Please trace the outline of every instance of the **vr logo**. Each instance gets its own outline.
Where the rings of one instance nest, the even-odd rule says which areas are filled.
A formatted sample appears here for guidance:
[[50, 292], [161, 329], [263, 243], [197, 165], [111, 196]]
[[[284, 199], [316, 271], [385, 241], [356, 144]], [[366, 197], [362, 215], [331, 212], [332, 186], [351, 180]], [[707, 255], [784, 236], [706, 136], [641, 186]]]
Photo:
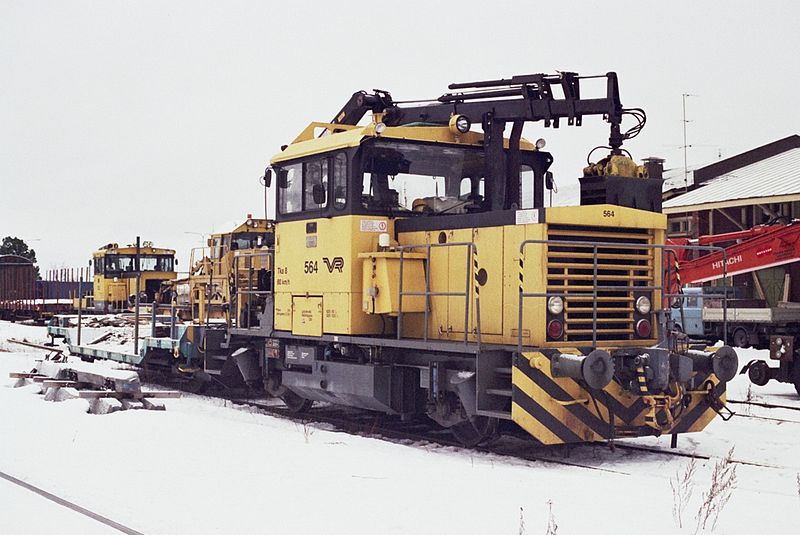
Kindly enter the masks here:
[[323, 260], [329, 272], [329, 273], [333, 273], [334, 269], [341, 273], [343, 271], [344, 263], [344, 259], [338, 256], [331, 259], [327, 257], [323, 257]]

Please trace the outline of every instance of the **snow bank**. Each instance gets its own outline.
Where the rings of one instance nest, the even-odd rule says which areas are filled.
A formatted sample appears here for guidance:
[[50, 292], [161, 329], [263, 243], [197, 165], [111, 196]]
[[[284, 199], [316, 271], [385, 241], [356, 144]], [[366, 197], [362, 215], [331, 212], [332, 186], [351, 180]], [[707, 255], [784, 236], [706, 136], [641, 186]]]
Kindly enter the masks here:
[[[602, 447], [539, 449], [537, 453], [597, 467], [592, 469], [517, 460], [496, 455], [422, 444], [406, 445], [345, 434], [275, 418], [199, 396], [167, 400], [167, 412], [129, 411], [100, 416], [86, 414], [83, 399], [51, 404], [23, 389], [13, 389], [7, 373], [32, 366], [34, 355], [26, 352], [0, 353], [0, 469], [149, 535], [184, 533], [203, 534], [251, 532], [277, 534], [322, 533], [370, 534], [385, 533], [533, 534], [546, 532], [549, 500], [560, 534], [625, 532], [645, 525], [651, 533], [691, 533], [702, 492], [707, 489], [713, 461], [699, 461], [694, 494], [684, 519], [690, 528], [678, 529], [673, 521], [670, 478], [689, 461], [685, 458]], [[718, 523], [718, 533], [795, 533], [800, 521], [800, 499], [795, 478], [800, 469], [797, 445], [800, 440], [800, 424], [737, 417], [729, 422], [715, 421], [704, 434], [681, 437], [680, 449], [722, 457], [735, 444], [737, 458], [775, 467], [737, 465], [739, 484]], [[18, 493], [0, 489], [0, 531], [33, 521], [18, 503]], [[649, 446], [668, 443], [668, 438], [636, 440]], [[39, 514], [49, 521], [57, 514], [44, 506]], [[746, 390], [744, 378], [736, 378], [734, 388]], [[778, 394], [787, 392], [791, 385], [777, 385]]]

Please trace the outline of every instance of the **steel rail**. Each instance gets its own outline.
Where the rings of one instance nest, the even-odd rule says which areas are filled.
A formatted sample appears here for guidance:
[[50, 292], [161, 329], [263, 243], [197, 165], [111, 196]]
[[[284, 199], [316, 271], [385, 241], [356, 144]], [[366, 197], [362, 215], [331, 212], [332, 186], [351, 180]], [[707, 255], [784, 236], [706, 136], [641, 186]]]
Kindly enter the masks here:
[[0, 472], [0, 478], [34, 493], [46, 499], [105, 525], [128, 535], [144, 535], [144, 534], [108, 518], [62, 498], [1, 471]]

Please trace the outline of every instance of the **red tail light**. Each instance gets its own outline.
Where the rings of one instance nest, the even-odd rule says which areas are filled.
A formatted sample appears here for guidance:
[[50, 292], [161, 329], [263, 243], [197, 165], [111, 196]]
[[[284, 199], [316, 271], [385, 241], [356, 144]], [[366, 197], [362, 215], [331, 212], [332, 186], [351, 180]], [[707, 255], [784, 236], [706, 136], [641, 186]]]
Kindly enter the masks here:
[[563, 335], [564, 332], [563, 325], [560, 320], [552, 320], [547, 324], [547, 329], [548, 337], [552, 339], [560, 339]]
[[636, 332], [639, 337], [643, 338], [647, 338], [651, 335], [652, 331], [652, 327], [650, 321], [645, 319], [640, 319], [636, 324]]

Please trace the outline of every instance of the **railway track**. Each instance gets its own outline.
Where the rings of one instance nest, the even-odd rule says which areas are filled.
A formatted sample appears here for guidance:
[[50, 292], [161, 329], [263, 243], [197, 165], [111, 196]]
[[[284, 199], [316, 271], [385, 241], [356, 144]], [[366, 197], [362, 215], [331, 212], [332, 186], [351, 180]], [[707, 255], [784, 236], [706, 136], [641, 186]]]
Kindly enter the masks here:
[[[426, 444], [466, 451], [475, 451], [520, 461], [560, 465], [631, 476], [631, 473], [616, 469], [588, 464], [558, 457], [570, 454], [573, 448], [569, 446], [557, 447], [547, 447], [547, 452], [515, 437], [503, 437], [484, 445], [468, 449], [451, 437], [449, 432], [420, 420], [412, 422], [403, 422], [398, 419], [365, 411], [335, 407], [319, 407], [302, 414], [293, 414], [283, 406], [239, 398], [230, 398], [231, 403], [253, 407], [263, 413], [297, 422], [303, 425], [316, 424], [328, 424], [335, 431], [389, 440], [401, 443]], [[712, 460], [716, 456], [617, 442], [610, 444], [597, 444], [594, 448], [609, 448], [667, 456]], [[779, 466], [739, 459], [733, 459], [734, 464], [774, 469], [783, 469]]]
[[34, 493], [50, 501], [107, 526], [127, 535], [143, 535], [142, 533], [90, 510], [76, 504], [6, 473], [0, 471], [0, 478], [11, 483]]
[[[304, 413], [294, 413], [277, 400], [236, 395], [236, 389], [215, 388], [218, 392], [205, 394], [241, 406], [247, 406], [261, 413], [291, 421], [303, 426], [312, 425], [327, 425], [333, 431], [391, 441], [403, 444], [415, 444], [495, 455], [517, 462], [525, 462], [567, 466], [622, 475], [633, 475], [622, 470], [589, 464], [567, 458], [576, 450], [587, 445], [539, 446], [532, 444], [529, 437], [502, 436], [483, 445], [471, 448], [465, 447], [447, 430], [437, 426], [424, 418], [404, 422], [398, 417], [360, 409], [329, 405], [316, 405]], [[589, 448], [617, 449], [656, 455], [699, 459], [709, 461], [718, 457], [690, 452], [631, 444], [616, 441], [609, 443], [596, 443]], [[735, 459], [734, 464], [774, 469], [782, 467], [747, 460]], [[737, 416], [791, 423], [800, 423], [796, 421], [737, 413]], [[771, 408], [800, 409], [795, 407], [756, 402], [751, 404]], [[744, 401], [728, 400], [733, 403], [748, 403]], [[165, 386], [160, 375], [159, 384]], [[169, 387], [176, 388], [172, 382]]]
[[315, 407], [301, 414], [294, 414], [284, 406], [248, 399], [231, 397], [226, 399], [234, 404], [251, 407], [262, 413], [292, 421], [304, 426], [324, 424], [330, 426], [332, 431], [387, 440], [404, 444], [415, 444], [490, 454], [518, 461], [559, 465], [624, 475], [632, 475], [628, 472], [615, 469], [590, 465], [570, 460], [546, 456], [533, 450], [530, 443], [511, 437], [501, 437], [487, 444], [471, 448], [465, 447], [447, 431], [421, 419], [403, 422], [399, 418], [363, 410], [329, 406]]
[[[546, 464], [559, 465], [624, 475], [632, 475], [621, 470], [584, 463], [566, 458], [576, 449], [575, 445], [539, 447], [530, 443], [529, 437], [525, 439], [504, 436], [477, 447], [467, 448], [455, 439], [448, 430], [439, 427], [423, 418], [409, 421], [404, 421], [397, 417], [359, 409], [325, 405], [318, 405], [303, 413], [294, 413], [276, 400], [249, 397], [247, 390], [227, 389], [220, 382], [207, 395], [241, 406], [247, 406], [261, 413], [291, 421], [301, 425], [327, 425], [333, 431], [388, 440], [405, 444], [414, 444], [490, 454], [520, 462], [534, 462]], [[595, 445], [591, 448], [607, 448], [641, 452], [650, 454], [710, 460], [715, 457], [689, 452], [616, 442]], [[143, 373], [143, 379], [162, 387], [177, 388], [192, 393], [190, 383], [184, 380], [168, 380], [162, 373]], [[739, 400], [727, 400], [734, 404], [744, 404], [773, 409], [786, 409], [800, 411], [800, 407], [768, 403]], [[736, 416], [784, 423], [800, 423], [800, 421], [738, 413]], [[777, 469], [781, 467], [745, 460], [733, 460], [737, 464]]]
[[745, 400], [727, 399], [728, 403], [744, 405], [749, 405], [756, 406], [764, 408], [777, 409], [783, 409], [796, 411], [800, 411], [800, 406], [787, 405]]

